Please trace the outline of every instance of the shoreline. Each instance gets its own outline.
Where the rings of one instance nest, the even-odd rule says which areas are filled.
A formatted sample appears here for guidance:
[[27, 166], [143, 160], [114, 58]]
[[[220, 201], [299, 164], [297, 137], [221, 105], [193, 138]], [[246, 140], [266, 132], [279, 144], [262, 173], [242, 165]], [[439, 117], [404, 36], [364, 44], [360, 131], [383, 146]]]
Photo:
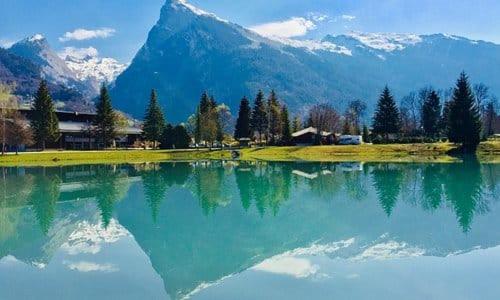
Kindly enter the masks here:
[[[460, 158], [448, 155], [449, 151], [455, 148], [455, 145], [447, 143], [437, 143], [433, 144], [402, 144], [376, 145], [368, 144], [356, 146], [324, 146], [247, 148], [239, 150], [241, 157], [237, 160], [246, 161], [277, 161], [342, 162], [352, 161], [371, 162], [410, 162], [447, 163], [460, 161]], [[55, 151], [20, 153], [19, 155], [11, 154], [0, 156], [0, 167], [27, 167], [102, 164], [126, 164], [169, 161], [223, 160], [232, 160], [231, 150], [223, 150], [193, 149], [191, 150], [120, 150], [98, 151]], [[479, 162], [490, 163], [500, 163], [500, 141], [489, 141], [481, 144], [478, 149], [477, 155]]]

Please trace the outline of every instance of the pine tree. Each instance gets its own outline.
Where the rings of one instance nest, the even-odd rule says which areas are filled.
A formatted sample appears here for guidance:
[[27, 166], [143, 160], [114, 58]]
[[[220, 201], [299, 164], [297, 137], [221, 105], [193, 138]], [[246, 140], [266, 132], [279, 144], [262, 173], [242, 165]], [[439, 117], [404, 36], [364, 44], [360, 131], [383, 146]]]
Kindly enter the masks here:
[[196, 113], [194, 117], [195, 121], [194, 122], [194, 137], [197, 148], [198, 146], [201, 142], [201, 119], [200, 106], [198, 106], [196, 110]]
[[185, 127], [181, 125], [177, 125], [173, 130], [174, 138], [175, 136], [174, 144], [176, 149], [188, 149], [191, 142], [191, 138], [188, 133]]
[[59, 129], [58, 124], [59, 122], [57, 117], [51, 96], [50, 96], [46, 80], [42, 80], [35, 96], [33, 107], [33, 119], [31, 123], [36, 143], [41, 146], [42, 150], [45, 150], [47, 142], [55, 142], [59, 137]]
[[262, 91], [259, 91], [254, 104], [254, 108], [252, 113], [251, 126], [252, 130], [258, 133], [260, 143], [262, 140], [262, 136], [266, 131], [268, 127], [268, 121], [267, 110], [266, 105], [264, 101], [264, 95]]
[[388, 87], [386, 86], [383, 91], [379, 99], [377, 106], [373, 123], [373, 133], [383, 135], [386, 141], [389, 139], [389, 134], [394, 134], [399, 133], [400, 129], [400, 119], [399, 112], [394, 99]]
[[100, 95], [98, 101], [96, 105], [97, 114], [94, 120], [94, 125], [97, 137], [99, 141], [103, 146], [105, 148], [112, 144], [116, 134], [115, 129], [115, 113], [112, 107], [111, 100], [107, 89], [105, 85], [103, 84], [100, 91]]
[[478, 107], [475, 103], [475, 99], [466, 74], [462, 72], [454, 90], [450, 110], [448, 124], [448, 137], [451, 143], [462, 143], [462, 150], [465, 152], [474, 152], [479, 144], [480, 142], [481, 124]]
[[448, 126], [450, 113], [451, 107], [451, 101], [446, 101], [443, 106], [443, 108], [441, 116], [439, 125], [440, 129], [440, 134], [445, 135], [449, 134], [448, 133]]
[[281, 108], [276, 94], [274, 90], [272, 90], [268, 100], [267, 108], [268, 110], [268, 135], [271, 140], [270, 141], [272, 145], [276, 144], [276, 143], [279, 138], [281, 134], [282, 128], [281, 129], [282, 122], [280, 114], [281, 112]]
[[436, 137], [439, 133], [439, 124], [441, 116], [441, 110], [440, 99], [436, 91], [431, 90], [424, 102], [422, 108], [422, 123], [424, 132], [427, 137], [432, 137], [432, 138]]
[[282, 124], [281, 127], [282, 129], [281, 144], [287, 146], [287, 145], [291, 145], [292, 141], [292, 135], [290, 122], [289, 117], [289, 113], [286, 105], [282, 105], [281, 116], [281, 120]]
[[165, 127], [163, 135], [162, 134], [163, 138], [161, 145], [160, 144], [161, 149], [173, 149], [175, 145], [174, 129], [171, 124], [167, 124]]
[[247, 98], [245, 97], [241, 100], [238, 117], [236, 124], [234, 136], [236, 140], [238, 140], [242, 138], [250, 138], [251, 136], [250, 119], [251, 121], [251, 111], [250, 104]]
[[152, 90], [151, 94], [150, 101], [145, 114], [144, 127], [144, 135], [146, 139], [153, 142], [155, 150], [157, 148], [157, 144], [161, 139], [165, 129], [166, 123], [162, 110], [158, 102], [156, 90]]

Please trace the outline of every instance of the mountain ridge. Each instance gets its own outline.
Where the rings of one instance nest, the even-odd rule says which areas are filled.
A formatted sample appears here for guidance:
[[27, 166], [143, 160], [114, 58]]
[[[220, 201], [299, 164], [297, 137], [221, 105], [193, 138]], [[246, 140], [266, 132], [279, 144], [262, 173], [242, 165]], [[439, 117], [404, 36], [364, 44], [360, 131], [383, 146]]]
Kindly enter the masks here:
[[295, 114], [304, 113], [310, 105], [320, 102], [330, 102], [341, 111], [349, 100], [362, 99], [373, 109], [381, 88], [387, 84], [392, 88], [398, 98], [412, 91], [431, 84], [436, 88], [443, 89], [452, 86], [459, 73], [465, 69], [475, 82], [483, 82], [490, 86], [493, 92], [500, 92], [500, 81], [493, 76], [500, 65], [500, 46], [492, 43], [441, 34], [432, 35], [363, 33], [355, 32], [338, 36], [328, 35], [321, 40], [289, 39], [264, 37], [251, 30], [196, 8], [184, 0], [168, 0], [162, 8], [160, 17], [149, 33], [146, 41], [129, 66], [117, 79], [111, 90], [116, 107], [138, 118], [142, 118], [150, 90], [154, 88], [158, 90], [161, 103], [170, 121], [181, 122], [194, 112], [200, 95], [204, 90], [214, 95], [218, 101], [228, 104], [235, 114], [241, 97], [252, 97], [261, 89], [268, 93], [273, 88]]

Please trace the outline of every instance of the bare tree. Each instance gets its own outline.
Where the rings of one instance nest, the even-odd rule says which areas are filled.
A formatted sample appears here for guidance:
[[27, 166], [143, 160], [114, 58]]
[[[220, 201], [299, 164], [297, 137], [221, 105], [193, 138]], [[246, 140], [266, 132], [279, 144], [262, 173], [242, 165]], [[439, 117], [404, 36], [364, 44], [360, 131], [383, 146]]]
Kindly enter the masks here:
[[17, 107], [17, 102], [16, 98], [12, 94], [12, 88], [8, 85], [0, 83], [0, 117], [1, 125], [0, 123], [1, 130], [2, 148], [1, 152], [3, 156], [5, 153], [5, 147], [7, 143], [7, 120], [12, 113]]
[[318, 139], [320, 139], [321, 133], [322, 131], [335, 132], [340, 129], [340, 117], [336, 110], [329, 104], [324, 103], [315, 105], [310, 109], [309, 114], [309, 118], [311, 125], [317, 129], [318, 133]]
[[219, 118], [220, 125], [222, 130], [224, 134], [231, 134], [231, 132], [234, 127], [234, 120], [229, 107], [225, 104], [221, 104], [217, 106], [217, 110]]
[[482, 119], [484, 115], [487, 103], [486, 103], [490, 96], [489, 89], [489, 87], [482, 83], [481, 83], [473, 85], [473, 89], [474, 95], [478, 109]]
[[20, 145], [33, 145], [33, 134], [28, 122], [26, 118], [16, 111], [11, 114], [11, 120], [8, 122], [10, 123], [7, 129], [8, 135], [7, 133], [8, 138], [7, 139], [10, 144], [16, 147], [16, 156], [18, 153]]
[[412, 92], [406, 96], [401, 100], [400, 106], [400, 110], [402, 115], [403, 120], [403, 132], [408, 135], [416, 135], [420, 134], [421, 128], [421, 121], [423, 104], [432, 90], [432, 87], [426, 87], [421, 89], [416, 92]]
[[416, 92], [412, 92], [406, 96], [402, 98], [400, 105], [400, 110], [402, 118], [403, 126], [403, 132], [408, 135], [413, 135], [417, 130], [419, 125], [420, 115], [420, 109], [418, 103], [419, 97]]
[[350, 102], [349, 103], [345, 116], [350, 122], [352, 127], [354, 127], [354, 130], [356, 134], [360, 134], [361, 129], [360, 128], [361, 119], [364, 118], [367, 108], [367, 106], [365, 102], [361, 100], [355, 100]]

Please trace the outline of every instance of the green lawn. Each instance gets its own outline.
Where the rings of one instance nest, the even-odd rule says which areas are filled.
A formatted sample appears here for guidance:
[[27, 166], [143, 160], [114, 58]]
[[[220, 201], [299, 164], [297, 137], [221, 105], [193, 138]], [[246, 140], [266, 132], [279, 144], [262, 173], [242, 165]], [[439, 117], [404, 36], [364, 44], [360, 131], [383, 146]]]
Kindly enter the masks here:
[[171, 160], [182, 160], [213, 159], [230, 158], [230, 153], [228, 152], [201, 150], [159, 150], [155, 151], [149, 150], [118, 150], [114, 151], [53, 151], [22, 153], [18, 155], [9, 154], [0, 158], [0, 166], [43, 166], [83, 164], [130, 163], [153, 162]]
[[[273, 147], [245, 149], [241, 150], [241, 160], [293, 161], [300, 160], [307, 161], [354, 161], [377, 162], [449, 162], [458, 160], [446, 153], [456, 147], [452, 144], [446, 143], [436, 143], [434, 144], [407, 144], [381, 145], [339, 146], [284, 147]], [[11, 154], [0, 157], [0, 166], [50, 166], [84, 164], [102, 164], [107, 163], [112, 164], [131, 163], [154, 162], [172, 160], [185, 161], [203, 159], [231, 159], [231, 151], [210, 151], [204, 150], [142, 150], [92, 151], [51, 151], [32, 153], [22, 153], [18, 155]], [[478, 150], [478, 156], [481, 161], [488, 162], [500, 163], [500, 141], [490, 141], [481, 144]]]
[[[287, 161], [299, 160], [314, 161], [349, 161], [382, 162], [386, 161], [417, 162], [424, 162], [428, 161], [437, 162], [449, 162], [458, 160], [446, 153], [455, 148], [455, 145], [447, 143], [436, 143], [432, 144], [409, 144], [375, 145], [368, 144], [357, 146], [324, 146], [302, 147], [271, 147], [259, 149], [246, 149], [242, 151], [242, 159], [247, 160], [251, 160], [255, 159], [262, 160]], [[480, 160], [491, 162], [500, 162], [500, 142], [496, 141], [482, 143], [478, 150], [478, 156]]]

